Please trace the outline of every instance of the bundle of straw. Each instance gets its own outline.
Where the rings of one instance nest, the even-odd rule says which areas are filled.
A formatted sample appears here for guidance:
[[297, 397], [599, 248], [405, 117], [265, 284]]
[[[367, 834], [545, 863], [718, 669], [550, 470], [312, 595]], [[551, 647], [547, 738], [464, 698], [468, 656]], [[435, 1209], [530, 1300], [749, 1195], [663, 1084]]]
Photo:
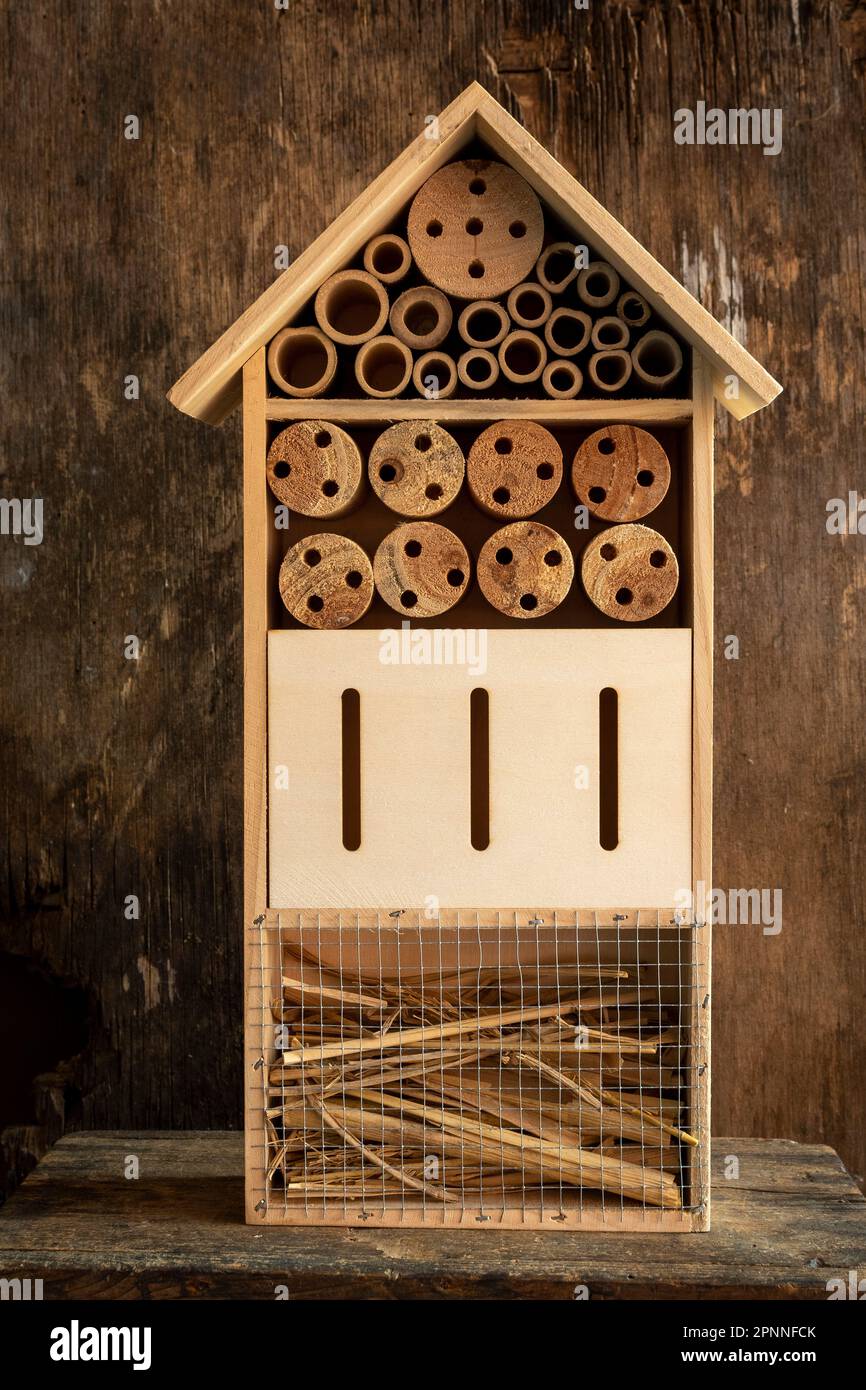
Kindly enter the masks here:
[[651, 990], [642, 991], [629, 970], [608, 966], [521, 965], [513, 968], [457, 970], [385, 980], [379, 975], [334, 973], [301, 949], [284, 948], [281, 996], [271, 1007], [286, 1044], [269, 1070], [269, 1181], [284, 1189], [286, 1201], [394, 1203], [413, 1195], [443, 1203], [517, 1205], [529, 1190], [553, 1188], [559, 1196], [591, 1189], [655, 1207], [680, 1208], [682, 1149], [697, 1141], [678, 1125], [679, 1040], [677, 1022]]

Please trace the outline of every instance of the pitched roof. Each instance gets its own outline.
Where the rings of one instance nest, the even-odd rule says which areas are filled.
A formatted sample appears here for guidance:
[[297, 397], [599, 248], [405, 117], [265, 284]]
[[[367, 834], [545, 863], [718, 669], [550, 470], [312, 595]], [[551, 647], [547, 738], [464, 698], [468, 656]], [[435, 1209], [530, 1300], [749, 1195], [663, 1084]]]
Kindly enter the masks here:
[[[516, 169], [575, 236], [592, 244], [681, 336], [712, 365], [716, 396], [735, 417], [744, 418], [772, 401], [783, 389], [749, 352], [604, 209], [479, 83], [473, 82], [438, 117], [438, 141], [423, 132], [353, 201], [176, 382], [167, 397], [181, 411], [209, 423], [220, 424], [241, 400], [241, 372], [245, 362], [296, 314], [326, 278], [353, 258], [372, 236], [387, 228], [424, 182], [440, 167], [454, 159], [473, 138], [480, 138], [499, 157]], [[726, 377], [737, 376], [740, 395], [730, 399], [725, 393]]]

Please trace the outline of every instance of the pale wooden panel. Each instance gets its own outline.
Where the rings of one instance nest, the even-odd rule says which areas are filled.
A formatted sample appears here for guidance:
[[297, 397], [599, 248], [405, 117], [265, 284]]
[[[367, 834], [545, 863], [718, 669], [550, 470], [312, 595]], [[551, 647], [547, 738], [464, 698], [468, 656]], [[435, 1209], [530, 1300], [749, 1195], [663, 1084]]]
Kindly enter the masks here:
[[[509, 910], [549, 903], [556, 907], [673, 904], [676, 893], [691, 882], [691, 633], [686, 630], [487, 631], [486, 672], [473, 674], [465, 665], [383, 665], [380, 632], [273, 632], [269, 633], [270, 907], [399, 909], [437, 900], [442, 907], [471, 905]], [[598, 844], [598, 692], [607, 684], [619, 691], [620, 844], [610, 853]], [[485, 852], [472, 849], [469, 824], [470, 692], [477, 685], [490, 691], [491, 843]], [[340, 693], [351, 685], [361, 694], [362, 800], [361, 847], [355, 852], [342, 848]], [[589, 789], [575, 788], [575, 767], [589, 768]], [[278, 767], [288, 769], [288, 789], [278, 790]]]
[[274, 420], [326, 419], [338, 423], [377, 423], [382, 420], [431, 419], [443, 424], [484, 422], [527, 417], [546, 423], [605, 424], [627, 422], [649, 425], [684, 423], [692, 418], [692, 399], [586, 399], [562, 400], [464, 399], [428, 400], [423, 398], [403, 399], [294, 399], [270, 397], [266, 403], [267, 418]]

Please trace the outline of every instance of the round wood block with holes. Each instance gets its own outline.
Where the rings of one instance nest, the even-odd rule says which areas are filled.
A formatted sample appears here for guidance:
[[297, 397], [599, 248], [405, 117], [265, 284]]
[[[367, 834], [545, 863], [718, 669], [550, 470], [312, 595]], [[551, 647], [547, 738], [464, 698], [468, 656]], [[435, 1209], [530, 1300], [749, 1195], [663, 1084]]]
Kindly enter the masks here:
[[469, 555], [460, 538], [441, 524], [415, 521], [398, 526], [381, 542], [374, 557], [373, 570], [377, 591], [388, 605], [403, 616], [434, 617], [453, 607], [466, 591], [470, 580], [471, 564]]
[[408, 217], [407, 235], [414, 258], [423, 276], [446, 293], [465, 299], [496, 298], [528, 278], [540, 251], [544, 229], [541, 204], [528, 183], [509, 166], [493, 160], [466, 160], [445, 165], [429, 178], [414, 198]]
[[296, 423], [281, 431], [274, 439], [268, 451], [266, 466], [268, 484], [278, 500], [300, 515], [322, 518], [337, 518], [350, 510], [359, 498], [363, 484], [363, 465], [357, 445], [344, 430], [326, 421], [310, 420]]
[[470, 448], [467, 463], [467, 479], [470, 492], [477, 505], [491, 516], [504, 519], [525, 518], [532, 515], [553, 499], [560, 485], [563, 467], [562, 452], [554, 436], [544, 427], [534, 422], [521, 420], [509, 420], [496, 423], [482, 432]]
[[598, 609], [609, 616], [625, 622], [638, 622], [653, 617], [664, 609], [674, 596], [678, 582], [678, 563], [673, 550], [665, 538], [653, 529], [639, 524], [626, 524], [607, 529], [595, 537], [586, 547], [581, 562], [581, 576], [587, 595]]
[[368, 470], [373, 489], [387, 506], [401, 515], [414, 518], [430, 517], [439, 514], [454, 501], [462, 486], [465, 470], [464, 456], [458, 443], [445, 429], [431, 421], [405, 421], [392, 426], [379, 435], [370, 452]]
[[282, 601], [291, 615], [306, 626], [319, 629], [341, 629], [357, 621], [368, 611], [374, 592], [373, 570], [366, 552], [352, 539], [331, 533], [322, 533], [307, 537], [291, 548], [284, 557], [279, 571], [279, 585]]
[[633, 522], [649, 514], [662, 502], [668, 490], [671, 475], [670, 464], [664, 448], [652, 434], [632, 425], [612, 425], [596, 431], [585, 439], [576, 452], [571, 469], [572, 484], [577, 497], [593, 515], [610, 522]]
[[555, 609], [567, 596], [574, 577], [574, 563], [569, 547], [555, 530], [535, 521], [519, 521], [499, 529], [485, 543], [478, 558], [477, 571], [479, 585], [485, 597], [492, 606], [511, 618], [526, 619], [541, 617]]

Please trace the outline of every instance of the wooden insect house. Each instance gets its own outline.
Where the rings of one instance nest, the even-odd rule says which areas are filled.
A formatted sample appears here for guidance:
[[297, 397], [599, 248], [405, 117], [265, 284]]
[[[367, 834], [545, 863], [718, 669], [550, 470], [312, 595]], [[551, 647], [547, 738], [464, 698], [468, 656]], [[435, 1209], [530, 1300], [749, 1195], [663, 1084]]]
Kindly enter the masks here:
[[710, 942], [695, 884], [711, 884], [714, 397], [739, 419], [773, 400], [780, 386], [480, 85], [472, 84], [414, 141], [178, 381], [169, 398], [182, 411], [216, 425], [242, 403], [244, 431], [244, 864], [246, 1167], [247, 1219], [254, 1223], [675, 1230], [708, 1228]]

